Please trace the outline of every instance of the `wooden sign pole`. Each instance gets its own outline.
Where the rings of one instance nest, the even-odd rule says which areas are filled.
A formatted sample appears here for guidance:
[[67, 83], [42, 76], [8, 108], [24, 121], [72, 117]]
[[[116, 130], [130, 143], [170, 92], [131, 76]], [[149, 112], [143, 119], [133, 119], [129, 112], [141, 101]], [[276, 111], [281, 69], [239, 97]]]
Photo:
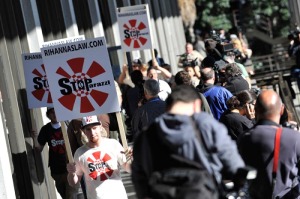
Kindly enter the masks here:
[[67, 155], [69, 162], [70, 163], [74, 162], [74, 160], [71, 149], [69, 140], [65, 124], [64, 122], [60, 122], [61, 126], [61, 128], [65, 144], [65, 147]]
[[154, 49], [152, 47], [151, 52], [152, 58], [152, 62], [155, 61], [156, 61], [155, 52], [154, 54]]
[[124, 127], [122, 117], [120, 112], [116, 112], [116, 115], [119, 129], [121, 140], [123, 147], [125, 151], [129, 148], [128, 147], [126, 136]]

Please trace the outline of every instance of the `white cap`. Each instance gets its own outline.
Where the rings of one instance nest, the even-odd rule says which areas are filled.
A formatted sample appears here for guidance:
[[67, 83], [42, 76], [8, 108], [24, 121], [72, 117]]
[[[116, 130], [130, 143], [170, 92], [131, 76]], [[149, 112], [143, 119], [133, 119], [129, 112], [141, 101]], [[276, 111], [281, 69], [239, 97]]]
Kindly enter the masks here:
[[97, 116], [95, 115], [93, 116], [91, 116], [83, 117], [82, 122], [82, 128], [83, 128], [88, 125], [92, 124], [96, 124], [101, 125], [101, 122], [99, 121]]

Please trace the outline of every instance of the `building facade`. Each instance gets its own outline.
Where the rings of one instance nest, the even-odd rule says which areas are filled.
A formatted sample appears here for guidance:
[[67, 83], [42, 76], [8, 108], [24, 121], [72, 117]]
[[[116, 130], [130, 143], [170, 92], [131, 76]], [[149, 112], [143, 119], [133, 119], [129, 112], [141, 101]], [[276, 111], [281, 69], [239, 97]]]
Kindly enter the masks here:
[[295, 26], [296, 26], [300, 27], [300, 3], [299, 1], [289, 0], [288, 0], [290, 13], [291, 15], [291, 21], [290, 19], [291, 25], [290, 23], [291, 28], [295, 28]]

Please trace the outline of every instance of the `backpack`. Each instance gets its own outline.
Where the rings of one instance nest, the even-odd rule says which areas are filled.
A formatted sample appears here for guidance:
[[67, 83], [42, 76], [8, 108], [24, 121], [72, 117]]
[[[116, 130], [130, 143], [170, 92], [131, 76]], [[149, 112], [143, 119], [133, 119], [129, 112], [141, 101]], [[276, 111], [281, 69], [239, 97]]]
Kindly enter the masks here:
[[217, 184], [213, 176], [204, 168], [197, 162], [189, 160], [180, 156], [172, 154], [171, 158], [178, 161], [181, 166], [179, 167], [175, 167], [161, 171], [156, 171], [152, 173], [149, 183], [151, 196], [154, 199], [199, 199], [197, 198], [206, 199], [218, 199], [219, 197], [218, 189]]
[[[165, 159], [167, 165], [175, 165], [170, 167], [164, 167], [165, 169], [158, 170], [154, 170], [150, 175], [148, 184], [151, 198], [156, 199], [219, 199], [219, 192], [218, 185], [214, 176], [204, 167], [202, 163], [191, 160], [172, 152], [171, 146], [162, 139], [158, 139], [156, 136], [156, 140], [160, 142], [156, 146], [160, 145], [164, 146], [164, 151], [168, 151], [171, 152], [169, 157]], [[151, 125], [148, 131], [150, 131], [152, 136], [156, 129], [155, 126], [157, 125]], [[163, 164], [161, 161], [159, 164]], [[152, 158], [155, 160], [155, 157]]]

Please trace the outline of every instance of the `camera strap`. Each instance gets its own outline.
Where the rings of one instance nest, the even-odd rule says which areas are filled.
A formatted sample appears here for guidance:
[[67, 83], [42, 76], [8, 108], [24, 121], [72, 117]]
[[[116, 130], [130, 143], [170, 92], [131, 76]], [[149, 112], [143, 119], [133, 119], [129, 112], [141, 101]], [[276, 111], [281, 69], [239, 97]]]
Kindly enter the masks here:
[[272, 179], [272, 198], [275, 198], [274, 191], [276, 183], [276, 179], [278, 166], [280, 150], [280, 141], [281, 137], [282, 129], [280, 126], [276, 131], [274, 143], [274, 155], [273, 162]]

